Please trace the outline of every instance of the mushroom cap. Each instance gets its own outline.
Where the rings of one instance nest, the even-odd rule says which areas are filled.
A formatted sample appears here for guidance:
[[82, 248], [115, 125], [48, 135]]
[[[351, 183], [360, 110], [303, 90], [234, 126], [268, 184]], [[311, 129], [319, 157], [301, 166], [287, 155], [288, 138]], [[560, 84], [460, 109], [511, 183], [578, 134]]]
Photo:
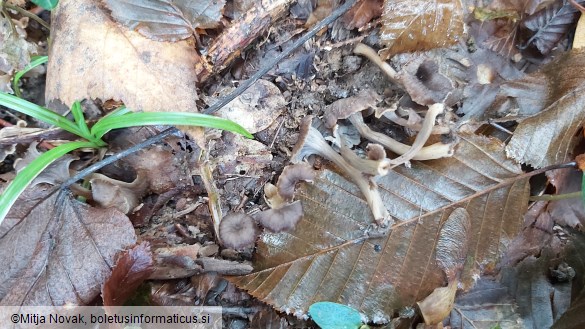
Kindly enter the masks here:
[[222, 218], [219, 227], [220, 242], [226, 247], [236, 249], [241, 249], [254, 246], [256, 239], [259, 234], [259, 230], [253, 218], [245, 213], [230, 213]]
[[302, 205], [300, 201], [296, 201], [286, 205], [278, 209], [269, 209], [255, 215], [256, 220], [269, 231], [276, 233], [293, 229], [302, 217], [303, 213]]
[[365, 110], [371, 107], [375, 107], [377, 103], [381, 98], [376, 92], [371, 89], [364, 89], [354, 96], [338, 100], [325, 107], [324, 120], [325, 126], [331, 129], [336, 125], [338, 120], [348, 118], [351, 114]]
[[385, 158], [386, 158], [386, 152], [383, 146], [379, 144], [371, 143], [369, 143], [366, 147], [366, 154], [368, 159], [373, 160], [381, 160]]
[[294, 195], [295, 185], [300, 181], [305, 181], [312, 182], [315, 178], [315, 172], [311, 166], [306, 163], [300, 163], [296, 164], [290, 165], [284, 168], [277, 182], [278, 193], [286, 200], [292, 200]]

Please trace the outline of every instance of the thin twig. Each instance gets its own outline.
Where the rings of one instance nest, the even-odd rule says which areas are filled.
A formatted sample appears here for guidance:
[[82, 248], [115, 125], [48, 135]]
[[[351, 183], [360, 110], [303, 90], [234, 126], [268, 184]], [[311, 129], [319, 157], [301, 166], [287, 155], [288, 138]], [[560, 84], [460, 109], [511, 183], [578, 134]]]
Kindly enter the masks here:
[[582, 191], [578, 191], [576, 192], [561, 194], [554, 195], [546, 194], [538, 196], [532, 196], [528, 199], [531, 201], [555, 201], [568, 199], [575, 198], [580, 198], [582, 194]]
[[26, 17], [28, 17], [34, 20], [44, 27], [48, 30], [50, 31], [50, 28], [49, 24], [42, 19], [36, 15], [22, 8], [13, 5], [8, 3], [4, 3], [4, 6], [9, 9], [16, 11], [22, 15]]

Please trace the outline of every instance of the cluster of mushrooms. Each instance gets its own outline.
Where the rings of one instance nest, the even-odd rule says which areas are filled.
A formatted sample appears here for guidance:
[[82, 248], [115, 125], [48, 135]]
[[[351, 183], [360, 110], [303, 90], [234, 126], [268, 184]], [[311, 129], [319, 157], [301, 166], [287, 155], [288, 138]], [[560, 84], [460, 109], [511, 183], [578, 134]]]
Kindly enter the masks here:
[[[422, 119], [414, 110], [400, 109], [396, 107], [382, 108], [376, 107], [383, 99], [372, 89], [364, 89], [354, 96], [338, 100], [326, 107], [322, 122], [330, 136], [326, 139], [317, 127], [320, 123], [311, 116], [307, 116], [302, 120], [299, 138], [293, 150], [290, 161], [294, 164], [286, 167], [275, 185], [267, 183], [264, 190], [266, 202], [271, 209], [256, 214], [255, 219], [245, 214], [230, 214], [223, 218], [220, 224], [220, 239], [225, 246], [237, 249], [246, 246], [253, 246], [256, 238], [259, 233], [255, 220], [270, 232], [280, 232], [292, 229], [302, 217], [302, 206], [300, 201], [293, 201], [295, 184], [300, 181], [312, 181], [316, 174], [306, 161], [309, 156], [316, 155], [334, 163], [344, 175], [357, 185], [371, 210], [378, 228], [384, 230], [392, 226], [393, 220], [385, 206], [378, 189], [377, 179], [388, 174], [392, 168], [403, 164], [409, 166], [410, 160], [429, 160], [453, 156], [457, 138], [446, 143], [440, 142], [424, 146], [432, 134], [448, 134], [451, 130], [445, 120], [436, 125], [437, 118], [447, 112], [444, 102], [427, 102], [428, 109]], [[417, 133], [412, 145], [404, 144], [382, 133], [372, 130], [364, 121], [364, 113], [372, 108], [376, 119], [385, 118]], [[360, 44], [353, 52], [366, 56], [381, 68], [392, 81], [404, 86], [407, 91], [417, 88], [415, 81], [397, 73], [386, 63], [380, 60], [371, 48]], [[365, 148], [365, 157], [361, 157], [350, 148], [355, 144], [347, 141], [348, 137], [340, 127], [348, 127], [337, 123], [342, 120], [348, 121], [362, 138], [370, 142]], [[392, 159], [387, 157], [387, 150], [399, 156]], [[328, 144], [328, 139], [332, 140], [332, 145]]]

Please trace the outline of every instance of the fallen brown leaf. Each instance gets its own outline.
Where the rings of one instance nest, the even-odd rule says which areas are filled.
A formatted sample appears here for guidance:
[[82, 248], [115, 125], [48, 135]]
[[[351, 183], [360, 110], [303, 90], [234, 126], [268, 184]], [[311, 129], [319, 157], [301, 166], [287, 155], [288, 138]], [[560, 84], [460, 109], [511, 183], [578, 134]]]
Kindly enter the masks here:
[[463, 34], [463, 10], [460, 0], [434, 0], [430, 1], [418, 0], [386, 0], [384, 6], [382, 17], [383, 26], [381, 32], [381, 41], [389, 47], [381, 52], [382, 58], [388, 58], [398, 53], [420, 51], [450, 46], [456, 43]]
[[[117, 252], [135, 243], [136, 236], [128, 218], [114, 209], [96, 209], [65, 196], [60, 200], [55, 193], [49, 197], [49, 190], [36, 187], [33, 191], [29, 190], [19, 198], [3, 223], [3, 234], [0, 238], [0, 263], [9, 265], [0, 272], [0, 305], [86, 305], [99, 295], [101, 287], [111, 273]], [[6, 230], [5, 225], [14, 225]]]
[[313, 302], [325, 300], [346, 304], [382, 321], [389, 320], [394, 311], [424, 298], [436, 288], [445, 285], [445, 276], [436, 263], [434, 253], [441, 226], [454, 207], [464, 207], [470, 215], [470, 247], [465, 259], [472, 264], [463, 272], [462, 278], [470, 277], [472, 268], [480, 264], [478, 271], [493, 269], [505, 247], [520, 229], [528, 197], [528, 180], [515, 178], [522, 170], [505, 157], [502, 144], [495, 140], [466, 134], [453, 157], [421, 163], [413, 162], [411, 169], [399, 167], [378, 181], [385, 206], [397, 222], [390, 235], [382, 238], [363, 240], [364, 229], [374, 221], [370, 212], [357, 187], [329, 170], [322, 170], [313, 184], [302, 184], [297, 193], [303, 204], [305, 215], [294, 231], [277, 234], [264, 234], [259, 242], [254, 265], [254, 273], [228, 279], [254, 296], [274, 306], [277, 310], [298, 315], [305, 313]]
[[147, 279], [153, 270], [153, 259], [149, 244], [144, 242], [129, 250], [125, 251], [117, 261], [115, 266], [112, 270], [112, 273], [103, 286], [101, 292], [104, 306], [122, 306], [136, 291], [141, 284]]
[[382, 14], [383, 6], [383, 0], [362, 0], [355, 5], [344, 15], [343, 19], [348, 29], [360, 28], [364, 26], [368, 23], [373, 19], [380, 16]]

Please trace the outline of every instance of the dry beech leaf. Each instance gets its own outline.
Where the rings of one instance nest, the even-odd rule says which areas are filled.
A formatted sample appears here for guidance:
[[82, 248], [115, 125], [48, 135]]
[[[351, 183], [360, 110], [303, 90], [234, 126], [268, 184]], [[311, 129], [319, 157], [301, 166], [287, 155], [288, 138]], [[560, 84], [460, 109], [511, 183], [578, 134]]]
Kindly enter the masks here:
[[56, 193], [49, 197], [49, 191], [38, 187], [26, 190], [7, 215], [0, 238], [0, 264], [7, 264], [0, 273], [0, 305], [86, 305], [99, 295], [101, 287], [110, 275], [115, 262], [115, 254], [135, 243], [136, 238], [133, 227], [127, 217], [114, 209], [96, 209], [64, 195], [64, 200], [59, 201]]
[[494, 328], [497, 324], [502, 329], [523, 329], [527, 328], [522, 323], [520, 316], [517, 312], [515, 303], [509, 294], [508, 288], [495, 281], [489, 279], [481, 278], [471, 290], [464, 294], [457, 296], [454, 307], [448, 319], [451, 328], [469, 329], [482, 328]]
[[197, 112], [196, 102], [198, 98], [196, 93], [197, 67], [201, 66], [200, 59], [192, 44], [186, 41], [171, 43], [163, 43], [150, 40], [133, 31], [129, 31], [112, 21], [96, 1], [86, 0], [62, 0], [53, 13], [53, 34], [48, 65], [46, 97], [47, 101], [58, 99], [70, 106], [74, 101], [84, 99], [121, 100], [132, 111], [174, 111]]
[[381, 52], [382, 57], [387, 58], [397, 53], [430, 50], [430, 49], [447, 47], [456, 43], [463, 34], [464, 30], [462, 5], [460, 0], [434, 0], [430, 1], [420, 0], [386, 0], [384, 6], [382, 17], [383, 26], [381, 32], [381, 41], [389, 47]]
[[115, 266], [112, 270], [112, 274], [107, 280], [102, 288], [102, 298], [105, 306], [120, 306], [124, 305], [125, 301], [133, 295], [141, 284], [146, 280], [153, 271], [153, 259], [149, 244], [146, 241], [130, 249], [125, 251], [117, 261]]
[[[326, 170], [319, 171], [313, 184], [302, 183], [296, 194], [301, 201], [305, 215], [293, 231], [279, 234], [263, 234], [257, 248], [254, 264], [254, 272], [245, 276], [228, 278], [236, 285], [279, 310], [298, 315], [305, 313], [311, 304], [318, 301], [330, 301], [345, 304], [381, 321], [389, 320], [394, 311], [423, 299], [436, 288], [445, 285], [445, 275], [435, 261], [435, 247], [442, 224], [455, 207], [465, 208], [470, 215], [469, 248], [466, 258], [485, 269], [494, 267], [505, 247], [520, 229], [528, 199], [528, 180], [515, 178], [521, 171], [519, 166], [505, 157], [503, 143], [486, 137], [463, 135], [454, 157], [424, 162], [413, 162], [411, 169], [400, 167], [378, 180], [381, 196], [388, 210], [398, 223], [389, 236], [375, 239], [362, 240], [364, 229], [373, 222], [371, 212], [356, 186], [332, 171]], [[463, 277], [470, 275], [464, 272]]]
[[200, 1], [178, 0], [137, 0], [133, 1], [113, 0], [102, 0], [110, 10], [112, 17], [125, 26], [132, 30], [136, 30], [143, 35], [154, 40], [161, 41], [175, 41], [185, 39], [195, 34], [197, 28], [204, 29], [217, 27], [222, 16], [225, 0], [208, 0]]
[[343, 19], [348, 29], [360, 28], [364, 26], [368, 23], [374, 18], [378, 17], [382, 14], [383, 4], [383, 0], [362, 0], [355, 5], [344, 15]]
[[[512, 138], [506, 149], [506, 154], [517, 161], [539, 168], [568, 161], [576, 141], [575, 136], [578, 130], [582, 128], [585, 117], [585, 111], [583, 106], [585, 83], [584, 75], [585, 61], [585, 50], [574, 50], [559, 57], [554, 62], [547, 65], [533, 75], [544, 77], [541, 82], [544, 94], [543, 101], [539, 107], [542, 111], [522, 121], [516, 129]], [[516, 95], [516, 99], [522, 99], [523, 94], [520, 89]], [[523, 80], [521, 80], [516, 84], [522, 84]], [[535, 79], [527, 78], [529, 82]], [[529, 90], [527, 95], [533, 95]]]
[[534, 35], [527, 41], [526, 46], [534, 43], [538, 49], [543, 54], [548, 54], [559, 41], [575, 23], [578, 16], [578, 11], [570, 2], [561, 0], [556, 2], [549, 6], [537, 12], [533, 15], [526, 18], [523, 23], [525, 27], [534, 32]]

